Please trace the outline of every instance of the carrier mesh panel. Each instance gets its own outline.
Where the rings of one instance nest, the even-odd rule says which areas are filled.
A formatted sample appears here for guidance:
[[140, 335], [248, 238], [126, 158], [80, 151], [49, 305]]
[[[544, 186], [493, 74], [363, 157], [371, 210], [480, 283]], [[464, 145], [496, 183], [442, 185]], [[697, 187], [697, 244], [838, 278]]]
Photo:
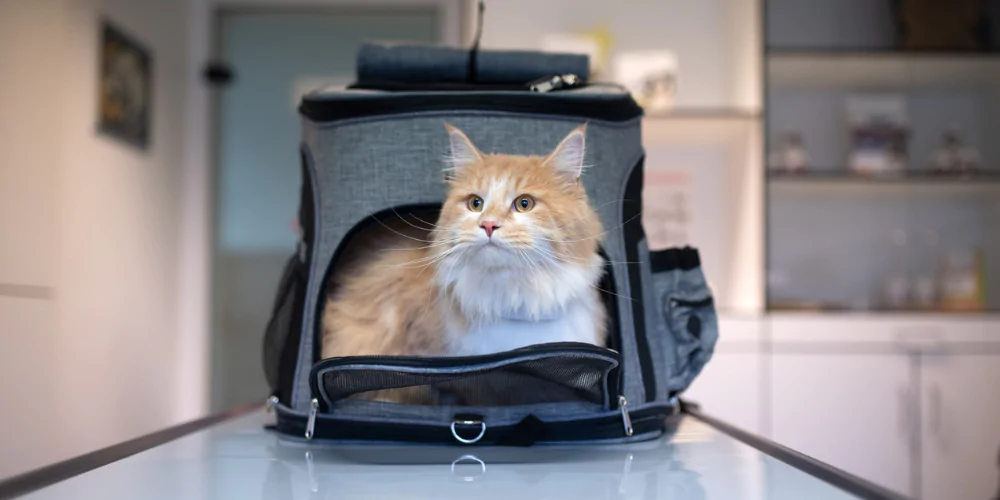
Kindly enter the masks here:
[[346, 397], [352, 397], [409, 404], [445, 404], [463, 406], [509, 406], [556, 402], [588, 402], [605, 405], [606, 382], [605, 374], [613, 363], [605, 359], [567, 355], [556, 358], [532, 359], [490, 368], [457, 372], [453, 369], [443, 370], [428, 369], [420, 372], [401, 371], [391, 366], [364, 368], [336, 369], [323, 373], [320, 382], [331, 403]]

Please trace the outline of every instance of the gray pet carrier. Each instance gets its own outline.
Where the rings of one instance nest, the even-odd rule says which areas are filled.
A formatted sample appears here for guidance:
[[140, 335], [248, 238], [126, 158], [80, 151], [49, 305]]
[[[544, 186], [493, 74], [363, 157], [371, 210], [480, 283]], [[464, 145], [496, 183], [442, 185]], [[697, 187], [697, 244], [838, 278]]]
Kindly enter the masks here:
[[[520, 84], [362, 82], [347, 90], [314, 92], [303, 98], [302, 187], [299, 216], [304, 238], [287, 264], [265, 337], [264, 362], [280, 434], [314, 440], [362, 440], [519, 445], [547, 442], [622, 441], [653, 438], [663, 431], [665, 418], [678, 410], [678, 398], [710, 358], [718, 335], [713, 301], [694, 248], [649, 251], [641, 223], [644, 155], [640, 131], [642, 111], [626, 91], [613, 85], [588, 85], [580, 78], [568, 76], [545, 79], [543, 87]], [[462, 129], [481, 150], [513, 154], [547, 155], [574, 127], [587, 122], [586, 170], [582, 180], [607, 232], [600, 248], [607, 263], [602, 285], [609, 322], [607, 348], [575, 343], [542, 344], [486, 356], [426, 358], [422, 357], [371, 356], [319, 359], [322, 311], [328, 278], [353, 236], [385, 219], [419, 213], [422, 221], [434, 216], [445, 196], [442, 154], [449, 149], [444, 121]], [[351, 397], [368, 391], [416, 386], [467, 391], [507, 391], [503, 406], [420, 406], [373, 401]]]

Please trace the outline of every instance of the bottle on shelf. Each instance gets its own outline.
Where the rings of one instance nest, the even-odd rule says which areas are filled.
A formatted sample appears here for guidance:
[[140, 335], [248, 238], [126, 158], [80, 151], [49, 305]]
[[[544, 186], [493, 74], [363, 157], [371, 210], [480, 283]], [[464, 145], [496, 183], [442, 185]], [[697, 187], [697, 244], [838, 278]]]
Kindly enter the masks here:
[[883, 283], [881, 302], [883, 308], [893, 310], [906, 308], [909, 304], [910, 288], [910, 283], [907, 266], [908, 257], [908, 236], [906, 230], [896, 229], [890, 233], [890, 240], [892, 248], [892, 269], [886, 277]]
[[931, 310], [938, 306], [938, 264], [940, 257], [938, 253], [938, 246], [939, 238], [937, 232], [933, 230], [929, 230], [923, 233], [923, 245], [919, 256], [915, 276], [913, 280], [911, 297], [914, 309]]

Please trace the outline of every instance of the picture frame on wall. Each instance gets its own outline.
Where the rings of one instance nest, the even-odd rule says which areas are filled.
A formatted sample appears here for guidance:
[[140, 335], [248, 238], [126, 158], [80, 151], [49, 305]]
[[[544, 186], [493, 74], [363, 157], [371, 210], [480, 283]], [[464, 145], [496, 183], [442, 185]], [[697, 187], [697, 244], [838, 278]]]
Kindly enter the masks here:
[[100, 27], [100, 61], [98, 89], [98, 131], [142, 150], [146, 150], [150, 147], [151, 129], [153, 60], [150, 51], [143, 45], [117, 27], [107, 19], [102, 19]]

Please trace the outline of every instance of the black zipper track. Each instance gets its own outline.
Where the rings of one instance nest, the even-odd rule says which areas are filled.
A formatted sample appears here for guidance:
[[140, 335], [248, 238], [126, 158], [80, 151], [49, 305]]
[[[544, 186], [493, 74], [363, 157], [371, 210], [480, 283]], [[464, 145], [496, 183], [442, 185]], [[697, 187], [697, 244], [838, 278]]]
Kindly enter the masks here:
[[[317, 416], [312, 439], [409, 442], [428, 443], [457, 443], [448, 425], [360, 421], [329, 416]], [[622, 418], [617, 414], [597, 418], [545, 423], [544, 437], [539, 441], [588, 441], [621, 438], [625, 437]], [[665, 419], [675, 412], [672, 406], [660, 406], [630, 412], [634, 436], [662, 430], [665, 426]], [[303, 436], [306, 428], [306, 418], [279, 412], [275, 429], [280, 433], [293, 436]], [[509, 434], [517, 431], [517, 424], [489, 427], [488, 422], [483, 438], [476, 445], [494, 445], [503, 441]], [[474, 425], [457, 427], [465, 433], [477, 433], [480, 427]]]
[[304, 117], [316, 122], [329, 122], [345, 119], [419, 112], [472, 110], [560, 116], [618, 122], [628, 121], [641, 116], [643, 111], [628, 93], [610, 97], [605, 94], [588, 95], [560, 93], [539, 93], [526, 91], [521, 93], [480, 91], [464, 93], [415, 92], [402, 94], [368, 95], [324, 99], [320, 96], [306, 96], [298, 109]]
[[440, 357], [371, 355], [328, 358], [315, 365], [313, 369], [314, 373], [322, 369], [345, 365], [362, 364], [377, 364], [389, 366], [400, 366], [430, 368], [443, 368], [462, 367], [508, 360], [527, 355], [542, 354], [585, 353], [599, 355], [612, 358], [617, 362], [619, 357], [618, 352], [586, 343], [570, 342], [559, 342], [555, 343], [539, 344], [502, 352], [483, 355], [467, 356], [444, 356]]
[[326, 359], [314, 365], [310, 373], [309, 380], [310, 389], [313, 397], [321, 399], [323, 412], [329, 412], [328, 402], [319, 397], [320, 372], [340, 366], [364, 364], [380, 365], [386, 367], [451, 368], [470, 367], [469, 373], [478, 371], [475, 366], [511, 360], [514, 365], [519, 357], [542, 354], [561, 355], [580, 353], [596, 355], [610, 362], [614, 362], [615, 366], [608, 372], [607, 382], [609, 386], [604, 388], [609, 394], [608, 409], [616, 409], [621, 386], [621, 358], [619, 353], [613, 350], [584, 343], [570, 342], [561, 342], [535, 345], [509, 351], [485, 355], [473, 356], [430, 357], [414, 356], [383, 356], [379, 355], [342, 357]]

